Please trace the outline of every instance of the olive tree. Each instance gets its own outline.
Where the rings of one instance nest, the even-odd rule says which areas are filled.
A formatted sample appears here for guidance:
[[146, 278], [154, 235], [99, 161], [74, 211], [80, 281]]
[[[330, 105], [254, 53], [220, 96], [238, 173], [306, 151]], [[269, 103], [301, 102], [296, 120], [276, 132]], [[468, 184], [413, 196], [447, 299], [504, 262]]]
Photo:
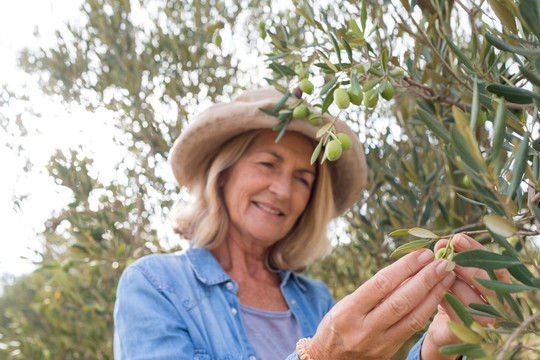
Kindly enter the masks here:
[[[328, 281], [339, 298], [350, 291], [396, 257], [461, 232], [469, 234], [485, 245], [488, 251], [476, 250], [455, 254], [452, 245], [436, 255], [447, 257], [451, 264], [480, 267], [487, 271], [492, 280], [478, 280], [480, 285], [495, 291], [497, 295], [486, 299], [488, 304], [462, 304], [449, 293], [445, 296], [462, 321], [449, 325], [464, 344], [441, 348], [444, 353], [487, 359], [530, 358], [539, 356], [540, 274], [539, 256], [540, 212], [540, 141], [538, 134], [540, 95], [540, 2], [534, 0], [510, 1], [413, 1], [389, 2], [365, 1], [333, 3], [324, 8], [305, 1], [297, 7], [298, 21], [305, 31], [301, 38], [289, 38], [289, 26], [298, 26], [283, 21], [266, 28], [272, 50], [267, 54], [267, 63], [272, 72], [268, 82], [283, 92], [283, 100], [293, 98], [292, 105], [273, 108], [277, 130], [285, 129], [291, 118], [300, 116], [294, 109], [308, 105], [332, 116], [346, 119], [364, 141], [369, 169], [368, 184], [364, 198], [345, 216], [347, 227], [331, 257], [310, 270]], [[320, 142], [314, 153], [313, 161], [338, 161], [346, 146], [331, 124], [318, 125], [316, 117], [303, 110], [306, 120], [319, 127]], [[473, 320], [472, 314], [497, 318], [495, 326], [482, 327]], [[497, 269], [507, 269], [513, 278], [511, 283], [498, 282], [493, 271]]]

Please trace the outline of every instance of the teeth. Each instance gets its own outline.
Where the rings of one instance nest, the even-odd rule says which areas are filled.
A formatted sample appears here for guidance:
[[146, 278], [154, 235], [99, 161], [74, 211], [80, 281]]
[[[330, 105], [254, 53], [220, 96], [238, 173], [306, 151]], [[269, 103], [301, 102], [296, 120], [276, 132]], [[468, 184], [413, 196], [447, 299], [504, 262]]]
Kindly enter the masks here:
[[262, 209], [272, 214], [276, 215], [280, 215], [280, 212], [269, 208], [259, 203], [256, 203], [257, 206]]

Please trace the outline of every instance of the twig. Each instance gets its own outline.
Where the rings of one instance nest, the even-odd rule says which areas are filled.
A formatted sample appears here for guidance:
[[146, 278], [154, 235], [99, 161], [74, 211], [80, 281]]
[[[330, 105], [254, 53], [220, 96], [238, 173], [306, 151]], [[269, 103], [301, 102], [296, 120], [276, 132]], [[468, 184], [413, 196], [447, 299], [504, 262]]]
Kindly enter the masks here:
[[497, 360], [503, 360], [506, 353], [510, 347], [511, 343], [515, 340], [522, 330], [526, 328], [527, 326], [538, 318], [540, 318], [540, 311], [539, 311], [532, 315], [520, 324], [520, 326], [516, 328], [512, 334], [507, 340], [504, 345], [496, 359]]

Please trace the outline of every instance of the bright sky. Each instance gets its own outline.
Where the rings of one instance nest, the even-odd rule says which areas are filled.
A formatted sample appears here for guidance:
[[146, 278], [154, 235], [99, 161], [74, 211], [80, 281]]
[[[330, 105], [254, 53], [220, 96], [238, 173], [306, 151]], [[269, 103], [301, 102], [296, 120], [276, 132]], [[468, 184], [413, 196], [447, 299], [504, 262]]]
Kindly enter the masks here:
[[[9, 88], [21, 93], [30, 93], [33, 105], [41, 117], [26, 114], [23, 118], [23, 124], [29, 129], [29, 135], [23, 139], [17, 139], [27, 150], [24, 155], [30, 157], [35, 165], [30, 173], [25, 173], [22, 168], [25, 164], [4, 144], [14, 139], [6, 139], [6, 134], [0, 127], [0, 158], [2, 162], [2, 176], [0, 180], [0, 221], [2, 232], [0, 239], [0, 277], [5, 274], [19, 275], [30, 271], [34, 268], [31, 262], [20, 257], [37, 259], [34, 250], [40, 250], [40, 242], [37, 233], [43, 230], [43, 224], [53, 211], [62, 208], [70, 199], [46, 174], [45, 165], [56, 149], [67, 149], [82, 144], [91, 150], [95, 162], [110, 170], [117, 160], [111, 156], [112, 138], [112, 129], [105, 124], [108, 116], [106, 112], [90, 113], [81, 108], [73, 108], [71, 113], [58, 103], [40, 94], [34, 80], [16, 67], [17, 53], [25, 47], [35, 48], [50, 46], [54, 41], [54, 31], [67, 21], [76, 21], [81, 0], [19, 0], [17, 1], [1, 1], [0, 7], [0, 87], [7, 83]], [[12, 102], [3, 115], [11, 118], [12, 114], [19, 112], [23, 103]], [[15, 209], [13, 201], [15, 195], [29, 194], [21, 209]], [[35, 37], [38, 29], [39, 36]]]

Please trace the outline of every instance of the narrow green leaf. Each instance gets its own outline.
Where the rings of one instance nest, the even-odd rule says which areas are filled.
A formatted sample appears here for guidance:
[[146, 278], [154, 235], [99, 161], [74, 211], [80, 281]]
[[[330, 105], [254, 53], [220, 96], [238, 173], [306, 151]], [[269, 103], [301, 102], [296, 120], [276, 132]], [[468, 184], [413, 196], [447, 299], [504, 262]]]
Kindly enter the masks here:
[[[277, 143], [279, 142], [284, 135], [286, 130], [286, 126], [284, 126], [280, 131], [275, 141]], [[288, 120], [287, 123], [288, 125]]]
[[428, 245], [434, 241], [435, 240], [416, 240], [402, 245], [397, 248], [391, 255], [391, 257], [397, 258], [405, 255], [409, 253], [428, 246]]
[[[468, 149], [462, 148], [457, 149], [462, 153], [466, 152], [472, 156], [477, 164], [479, 166], [485, 169], [486, 167], [484, 160], [477, 141], [472, 129], [463, 111], [456, 106], [452, 106], [452, 112], [457, 128], [465, 140], [467, 145]], [[479, 168], [474, 170], [480, 170]]]
[[520, 1], [518, 7], [521, 15], [525, 23], [532, 33], [533, 32], [536, 36], [536, 37], [540, 39], [540, 23], [539, 10], [536, 4], [532, 1]]
[[352, 50], [349, 44], [344, 37], [341, 37], [341, 42], [347, 54], [348, 58], [351, 63], [354, 63], [353, 57]]
[[474, 358], [480, 358], [486, 356], [482, 349], [480, 345], [476, 344], [460, 344], [458, 345], [447, 345], [440, 348], [440, 352], [447, 355], [463, 355], [468, 356]]
[[362, 90], [359, 83], [358, 78], [355, 73], [354, 71], [351, 75], [350, 79], [351, 83], [351, 92], [356, 96], [360, 95], [360, 94]]
[[534, 56], [539, 54], [540, 52], [539, 50], [534, 50], [526, 48], [521, 47], [513, 46], [496, 37], [489, 33], [486, 33], [485, 36], [487, 41], [492, 45], [500, 50], [519, 54], [525, 56]]
[[528, 132], [526, 132], [523, 137], [523, 138], [518, 147], [515, 158], [512, 172], [513, 176], [512, 180], [508, 188], [507, 193], [507, 198], [513, 198], [518, 188], [521, 184], [522, 179], [527, 163], [527, 159], [529, 147], [528, 144], [529, 139]]
[[276, 117], [279, 115], [277, 111], [270, 110], [270, 109], [263, 108], [259, 108], [259, 110], [271, 116]]
[[500, 313], [494, 308], [491, 305], [478, 303], [469, 303], [468, 306], [472, 309], [468, 311], [474, 315], [485, 316], [487, 317], [500, 318], [502, 317]]
[[429, 113], [421, 108], [417, 108], [417, 113], [426, 126], [436, 135], [440, 138], [447, 142], [451, 142], [451, 138], [448, 131], [441, 122], [436, 119]]
[[517, 33], [517, 29], [514, 16], [507, 6], [505, 6], [503, 1], [498, 0], [487, 0], [490, 6], [504, 26], [514, 33]]
[[323, 140], [321, 139], [318, 144], [316, 148], [314, 150], [311, 159], [310, 164], [313, 165], [316, 161], [319, 156], [320, 152], [322, 148], [322, 146]]
[[357, 22], [353, 19], [351, 18], [349, 22], [349, 25], [354, 35], [358, 38], [363, 38], [363, 32], [358, 26]]
[[332, 125], [332, 123], [330, 122], [322, 126], [319, 129], [316, 135], [316, 138], [319, 138], [323, 136], [328, 130]]
[[[332, 91], [329, 91], [324, 100], [322, 105], [321, 112], [323, 114], [327, 112], [334, 99], [334, 89], [330, 90]], [[337, 83], [335, 86], [337, 87]]]
[[381, 56], [381, 61], [383, 69], [384, 74], [385, 73], [389, 72], [387, 71], [388, 67], [388, 53], [386, 48], [384, 49], [383, 50]]
[[466, 326], [468, 327], [473, 323], [473, 319], [469, 312], [468, 312], [466, 308], [456, 297], [449, 293], [445, 293], [444, 298], [445, 296], [445, 299], [451, 306], [456, 313]]
[[364, 0], [362, 0], [361, 19], [361, 24], [362, 30], [364, 33], [366, 28], [367, 14], [367, 8], [366, 1]]
[[304, 6], [307, 10], [311, 18], [315, 18], [315, 15], [313, 9], [308, 0], [304, 0]]
[[513, 256], [511, 257], [519, 258], [519, 254], [512, 245], [508, 242], [506, 237], [500, 235], [488, 229], [488, 231], [492, 238], [497, 243], [506, 250], [503, 253], [503, 255]]
[[523, 313], [520, 306], [514, 298], [510, 293], [504, 293], [503, 296], [504, 300], [509, 304], [513, 312], [516, 316], [518, 320], [518, 322], [522, 322], [524, 319]]
[[417, 228], [412, 228], [408, 230], [408, 233], [416, 237], [429, 238], [433, 239], [434, 238], [439, 238], [439, 236], [430, 231], [426, 229], [415, 227]]
[[457, 57], [459, 61], [469, 69], [473, 71], [474, 71], [474, 66], [470, 59], [461, 51], [461, 49], [456, 46], [448, 35], [445, 36], [448, 45]]
[[283, 121], [278, 122], [273, 128], [274, 131], [278, 131], [283, 129], [288, 124], [287, 120], [283, 120]]
[[291, 95], [291, 91], [287, 91], [280, 100], [281, 101], [278, 101], [272, 110], [272, 111], [276, 112], [283, 107], [286, 102]]
[[498, 105], [494, 123], [494, 133], [492, 143], [492, 153], [491, 151], [492, 160], [495, 166], [495, 173], [499, 174], [501, 166], [501, 151], [505, 135], [506, 129], [506, 105], [502, 100]]
[[396, 230], [390, 233], [389, 236], [399, 236], [408, 235], [409, 233], [409, 229], [398, 229], [400, 230]]
[[508, 267], [508, 270], [513, 277], [517, 280], [524, 284], [529, 286], [533, 286], [540, 289], [540, 281], [534, 281], [537, 280], [534, 276], [526, 266], [522, 262], [522, 264], [516, 266]]
[[[334, 49], [338, 59], [338, 63], [341, 65], [342, 62], [341, 57], [341, 50], [339, 47], [339, 45], [336, 38], [333, 33], [331, 33], [330, 31], [329, 36], [334, 47]], [[324, 58], [323, 59], [324, 61]]]
[[478, 119], [480, 102], [479, 104], [479, 97], [478, 80], [476, 76], [474, 77], [473, 92], [473, 97], [471, 106], [470, 125], [471, 129], [476, 129], [476, 126]]
[[324, 85], [320, 92], [321, 97], [323, 95], [324, 95], [337, 83], [338, 79], [337, 77], [334, 77]]
[[491, 84], [486, 87], [486, 90], [498, 96], [502, 96], [508, 101], [513, 103], [522, 104], [529, 104], [533, 102], [533, 98], [539, 100], [540, 100], [540, 94], [535, 93], [531, 91], [506, 85], [498, 84]]
[[540, 78], [536, 73], [525, 67], [521, 66], [520, 67], [520, 71], [533, 85], [540, 86]]
[[464, 342], [474, 344], [480, 344], [481, 342], [480, 337], [467, 327], [452, 321], [447, 321], [447, 326], [458, 338]]
[[468, 267], [475, 267], [487, 270], [501, 269], [521, 264], [521, 261], [512, 257], [498, 254], [483, 250], [476, 249], [458, 253], [454, 256], [454, 260], [458, 265]]
[[371, 89], [381, 82], [384, 79], [382, 78], [378, 78], [367, 81], [364, 85], [362, 89], [364, 93], [365, 92]]
[[489, 230], [506, 238], [510, 237], [518, 232], [518, 230], [514, 224], [510, 221], [497, 215], [493, 214], [489, 214], [484, 216], [483, 221], [486, 226]]
[[490, 280], [475, 278], [480, 284], [486, 288], [499, 292], [508, 293], [514, 293], [531, 290], [536, 290], [536, 288], [534, 287], [519, 284], [509, 283], [499, 281], [495, 280]]
[[535, 64], [536, 72], [539, 73], [540, 73], [540, 56], [538, 56], [535, 61], [534, 64]]

